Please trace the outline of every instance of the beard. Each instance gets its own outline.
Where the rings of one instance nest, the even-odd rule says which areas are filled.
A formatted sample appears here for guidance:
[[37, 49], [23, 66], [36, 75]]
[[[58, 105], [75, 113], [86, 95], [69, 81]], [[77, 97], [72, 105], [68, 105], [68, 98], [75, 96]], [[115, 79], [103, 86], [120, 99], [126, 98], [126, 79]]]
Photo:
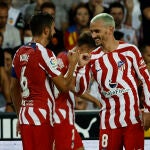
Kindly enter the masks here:
[[94, 39], [95, 41], [95, 43], [97, 47], [102, 46], [102, 39], [99, 37], [98, 37]]

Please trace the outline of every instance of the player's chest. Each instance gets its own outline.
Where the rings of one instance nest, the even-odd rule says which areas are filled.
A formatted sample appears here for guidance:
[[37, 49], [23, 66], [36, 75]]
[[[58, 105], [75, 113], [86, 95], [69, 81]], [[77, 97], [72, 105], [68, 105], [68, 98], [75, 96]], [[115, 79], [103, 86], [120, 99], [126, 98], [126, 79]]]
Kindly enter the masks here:
[[124, 54], [119, 53], [115, 52], [111, 52], [113, 53], [108, 53], [102, 56], [102, 57], [95, 61], [94, 68], [92, 68], [96, 71], [93, 71], [97, 74], [100, 74], [104, 76], [112, 75], [116, 75], [120, 74], [127, 73], [129, 72], [132, 66], [132, 62], [129, 57]]

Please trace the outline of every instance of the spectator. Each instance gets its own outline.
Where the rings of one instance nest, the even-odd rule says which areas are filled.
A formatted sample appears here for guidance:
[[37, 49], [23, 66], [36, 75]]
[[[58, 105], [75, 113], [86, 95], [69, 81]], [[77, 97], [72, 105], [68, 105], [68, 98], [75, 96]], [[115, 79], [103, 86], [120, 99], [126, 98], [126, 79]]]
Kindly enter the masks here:
[[83, 30], [88, 30], [89, 22], [90, 20], [89, 11], [85, 5], [86, 4], [80, 3], [79, 3], [75, 9], [73, 14], [75, 14], [71, 17], [73, 17], [74, 23], [72, 26], [70, 26], [64, 34], [64, 40], [65, 48], [68, 50], [72, 49], [76, 44], [77, 42], [78, 37]]
[[23, 17], [20, 10], [15, 8], [12, 6], [12, 1], [14, 0], [0, 0], [0, 2], [4, 2], [8, 5], [9, 11], [8, 12], [8, 16], [7, 23], [13, 26], [14, 26], [19, 29], [23, 29], [24, 28], [24, 24]]
[[29, 24], [26, 24], [24, 29], [23, 40], [23, 44], [27, 44], [27, 43], [31, 42], [32, 38], [32, 34]]
[[12, 61], [14, 53], [13, 49], [9, 48], [3, 50], [4, 52], [4, 69], [6, 78], [7, 86], [5, 82], [4, 87], [6, 90], [5, 95], [7, 103], [6, 104], [6, 110], [4, 111], [9, 112], [13, 112], [15, 111], [10, 97], [10, 87], [11, 75], [11, 71]]
[[[145, 62], [147, 66], [147, 68], [149, 72], [150, 75], [150, 44], [145, 44], [143, 45], [142, 45], [140, 49]], [[145, 130], [148, 130], [150, 127], [150, 112], [146, 112], [144, 113], [143, 114], [144, 126]], [[139, 95], [141, 104], [141, 108], [143, 108], [143, 103], [145, 99], [143, 91], [143, 88], [141, 82], [140, 82], [138, 90], [139, 91]]]
[[[54, 53], [56, 56], [57, 56], [59, 52], [64, 51], [65, 48], [64, 47], [63, 32], [59, 30], [56, 28], [55, 29], [55, 33], [53, 37], [52, 38], [52, 39], [47, 46], [47, 48], [51, 49]], [[55, 20], [56, 9], [55, 5], [51, 2], [46, 2], [42, 4], [41, 7], [41, 11], [44, 13], [48, 13], [54, 17]]]
[[13, 0], [12, 3], [12, 4], [14, 7], [15, 8], [20, 9], [25, 5], [30, 3], [32, 1], [30, 0]]
[[6, 3], [0, 2], [0, 13], [1, 11], [0, 16], [0, 31], [3, 35], [4, 39], [3, 41], [2, 48], [10, 48], [8, 47], [14, 48], [20, 45], [21, 45], [21, 41], [20, 34], [17, 28], [14, 27], [8, 24], [7, 23], [8, 13], [8, 9], [9, 9]]
[[0, 49], [2, 47], [3, 41], [3, 35], [0, 31]]
[[[133, 6], [131, 17], [132, 17], [131, 22], [132, 23], [128, 25], [130, 25], [136, 30], [138, 38], [141, 38], [141, 28], [142, 20], [142, 16], [140, 8], [140, 4], [139, 0], [132, 0], [133, 2], [133, 4], [132, 8]], [[129, 6], [131, 2], [130, 1], [130, 0], [128, 0]], [[130, 9], [127, 9], [127, 10], [129, 13]], [[127, 20], [126, 23], [127, 25]], [[125, 7], [127, 8], [127, 6]]]
[[[2, 49], [0, 45], [0, 112], [4, 112], [6, 107], [6, 101], [4, 95], [5, 97], [4, 92], [4, 87], [3, 89], [4, 85], [4, 82], [6, 78], [6, 74], [5, 76], [4, 72], [5, 74], [4, 69], [4, 54]], [[2, 40], [0, 40], [2, 44], [3, 41], [3, 36], [0, 32], [0, 39], [2, 39]]]
[[49, 2], [51, 0], [35, 0], [35, 2], [27, 5], [28, 6], [24, 6], [27, 8], [25, 8], [23, 17], [26, 24], [29, 24], [30, 20], [32, 16], [33, 15], [37, 13], [38, 12], [40, 12], [40, 8], [43, 3], [45, 2]]
[[122, 32], [124, 35], [123, 39], [125, 40], [123, 41], [133, 44], [138, 45], [138, 41], [135, 30], [130, 26], [125, 25], [123, 22], [125, 14], [124, 13], [124, 7], [121, 3], [117, 2], [113, 2], [115, 3], [111, 3], [109, 9], [109, 13], [114, 17], [115, 23], [116, 27], [115, 25], [115, 30]]
[[11, 104], [10, 96], [9, 85], [10, 83], [7, 77], [7, 74], [5, 70], [5, 61], [6, 63], [4, 56], [4, 50], [1, 48], [3, 40], [3, 35], [0, 33], [1, 44], [0, 49], [0, 111], [2, 112], [6, 111], [7, 112], [12, 112], [14, 111], [12, 107], [12, 102]]
[[22, 41], [23, 36], [23, 32], [24, 24], [23, 16], [20, 10], [13, 7], [12, 4], [13, 0], [0, 0], [0, 2], [5, 2], [8, 6], [9, 9], [8, 14], [7, 24], [11, 25], [15, 27], [20, 31], [20, 36]]
[[125, 24], [132, 27], [136, 32], [136, 37], [137, 35], [138, 42], [140, 42], [141, 36], [141, 14], [139, 0], [123, 0], [122, 4], [125, 5], [125, 11], [124, 20], [124, 24]]
[[103, 0], [90, 0], [85, 4], [88, 9], [89, 9], [90, 13], [90, 19], [91, 19], [96, 15], [100, 13], [107, 12], [108, 12], [108, 10], [103, 4]]
[[147, 66], [147, 67], [150, 73], [150, 44], [144, 44], [144, 47], [143, 45], [141, 49], [140, 49], [143, 57]]
[[77, 1], [73, 0], [60, 0], [62, 1], [58, 0], [53, 0], [51, 1], [55, 4], [56, 8], [56, 15], [55, 20], [56, 28], [62, 31], [63, 32], [65, 32], [69, 25], [68, 20], [69, 16], [68, 18], [69, 14], [68, 16], [69, 13], [68, 13], [74, 1], [75, 2]]
[[14, 55], [13, 50], [14, 49], [8, 48], [6, 49], [4, 49], [4, 68], [7, 75], [7, 77], [10, 84], [11, 73], [11, 69], [13, 56]]
[[142, 28], [143, 34], [142, 38], [143, 36], [142, 40], [144, 43], [150, 45], [150, 37], [149, 39], [150, 32], [149, 28], [150, 24], [150, 1], [148, 0], [140, 0], [140, 5], [142, 16]]

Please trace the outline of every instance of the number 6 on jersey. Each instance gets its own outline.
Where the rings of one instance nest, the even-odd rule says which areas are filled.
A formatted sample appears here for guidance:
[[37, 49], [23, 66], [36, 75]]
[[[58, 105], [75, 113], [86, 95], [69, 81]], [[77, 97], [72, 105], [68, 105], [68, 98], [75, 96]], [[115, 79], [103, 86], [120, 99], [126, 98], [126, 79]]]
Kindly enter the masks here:
[[25, 72], [26, 66], [25, 66], [23, 67], [22, 67], [21, 71], [21, 75], [20, 82], [22, 90], [22, 97], [26, 98], [27, 97], [28, 97], [30, 93], [28, 87], [28, 83], [27, 79], [24, 74]]

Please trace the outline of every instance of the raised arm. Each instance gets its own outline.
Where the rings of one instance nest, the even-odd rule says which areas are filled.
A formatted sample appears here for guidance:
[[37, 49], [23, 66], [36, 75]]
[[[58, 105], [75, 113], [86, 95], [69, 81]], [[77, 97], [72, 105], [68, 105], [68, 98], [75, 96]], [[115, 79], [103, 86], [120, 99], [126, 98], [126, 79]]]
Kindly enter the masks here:
[[65, 76], [61, 75], [53, 78], [52, 79], [54, 83], [59, 90], [63, 92], [67, 91], [71, 89], [71, 82], [72, 84], [74, 77], [73, 79], [73, 74], [75, 70], [78, 59], [79, 55], [78, 57], [78, 52], [73, 52], [75, 53], [70, 52], [72, 53], [68, 53], [68, 55], [69, 65], [68, 70]]

